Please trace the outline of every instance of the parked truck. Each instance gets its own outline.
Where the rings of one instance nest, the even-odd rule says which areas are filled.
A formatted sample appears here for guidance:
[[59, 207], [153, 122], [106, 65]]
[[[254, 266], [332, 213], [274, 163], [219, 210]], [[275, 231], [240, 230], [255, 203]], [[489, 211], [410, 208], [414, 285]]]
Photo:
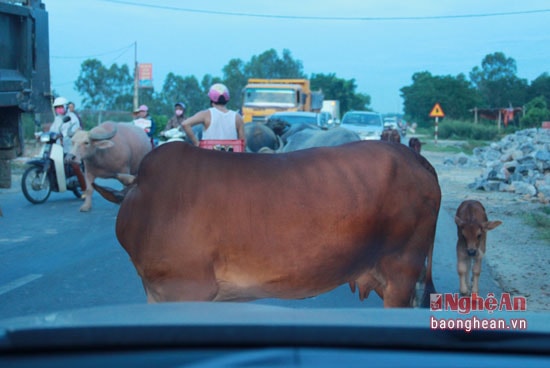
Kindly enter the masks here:
[[35, 122], [49, 121], [53, 119], [51, 104], [49, 54], [49, 44], [48, 15], [44, 4], [39, 0], [0, 0], [0, 188], [11, 188], [11, 169], [10, 160], [23, 154], [24, 146], [24, 140], [22, 122], [22, 113], [31, 113]]
[[255, 122], [264, 122], [267, 117], [276, 112], [287, 111], [308, 111], [319, 112], [322, 106], [323, 96], [321, 92], [312, 92], [310, 88], [310, 82], [306, 79], [258, 79], [254, 78], [249, 80], [243, 91], [243, 101], [242, 112], [244, 123]]
[[322, 104], [322, 107], [321, 112], [323, 113], [325, 112], [329, 114], [328, 122], [329, 126], [339, 125], [340, 121], [340, 101], [336, 100], [324, 100]]

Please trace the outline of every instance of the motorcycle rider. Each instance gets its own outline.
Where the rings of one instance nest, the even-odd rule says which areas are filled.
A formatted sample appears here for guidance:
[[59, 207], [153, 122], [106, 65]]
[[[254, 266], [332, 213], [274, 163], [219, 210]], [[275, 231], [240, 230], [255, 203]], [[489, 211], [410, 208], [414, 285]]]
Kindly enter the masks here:
[[[64, 157], [71, 151], [72, 145], [71, 139], [75, 132], [80, 129], [80, 121], [76, 115], [68, 110], [69, 101], [63, 97], [57, 97], [54, 101], [53, 105], [56, 116], [49, 130], [49, 131], [58, 135], [57, 143], [63, 146]], [[70, 161], [70, 164], [76, 175], [81, 187], [82, 191], [86, 191], [86, 182], [84, 176], [78, 163]]]
[[155, 147], [153, 134], [154, 135], [156, 128], [156, 124], [153, 119], [149, 114], [147, 105], [141, 105], [135, 112], [137, 113], [137, 117], [133, 120], [133, 124], [143, 129], [150, 139], [151, 140], [151, 144], [153, 148]]
[[167, 131], [176, 128], [181, 128], [181, 124], [185, 119], [185, 114], [186, 106], [183, 102], [179, 102], [174, 105], [174, 110], [175, 108], [174, 114], [167, 123], [166, 126], [160, 134], [160, 135], [164, 136]]
[[212, 108], [201, 111], [186, 120], [181, 124], [187, 136], [195, 146], [199, 146], [199, 140], [192, 130], [192, 127], [199, 124], [204, 124], [204, 129], [202, 135], [202, 139], [213, 140], [229, 140], [238, 139], [245, 140], [244, 125], [243, 119], [239, 113], [235, 111], [227, 109], [226, 105], [229, 101], [230, 96], [227, 87], [219, 82], [211, 86], [208, 95]]

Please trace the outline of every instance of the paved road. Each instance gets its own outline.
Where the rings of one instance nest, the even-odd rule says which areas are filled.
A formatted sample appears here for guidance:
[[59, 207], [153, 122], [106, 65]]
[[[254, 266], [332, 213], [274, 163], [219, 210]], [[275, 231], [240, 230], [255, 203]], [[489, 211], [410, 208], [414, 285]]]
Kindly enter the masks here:
[[[111, 204], [95, 193], [93, 199], [93, 210], [88, 213], [79, 213], [80, 200], [75, 199], [72, 193], [53, 193], [48, 201], [41, 205], [31, 205], [23, 196], [16, 181], [12, 190], [0, 189], [0, 206], [4, 214], [0, 219], [0, 319], [22, 315], [38, 313], [49, 313], [61, 310], [113, 304], [136, 303], [145, 303], [145, 297], [140, 280], [127, 255], [118, 243], [114, 234], [114, 227], [118, 206]], [[434, 279], [437, 290], [441, 292], [457, 292], [458, 280], [455, 269], [456, 228], [451, 217], [442, 211], [438, 224], [434, 261]], [[357, 295], [351, 294], [348, 285], [344, 285], [328, 293], [306, 300], [262, 300], [255, 303], [301, 308], [328, 307], [382, 307], [382, 300], [373, 292], [367, 300], [361, 303]], [[501, 292], [486, 271], [481, 277], [480, 294], [484, 295], [489, 292]]]

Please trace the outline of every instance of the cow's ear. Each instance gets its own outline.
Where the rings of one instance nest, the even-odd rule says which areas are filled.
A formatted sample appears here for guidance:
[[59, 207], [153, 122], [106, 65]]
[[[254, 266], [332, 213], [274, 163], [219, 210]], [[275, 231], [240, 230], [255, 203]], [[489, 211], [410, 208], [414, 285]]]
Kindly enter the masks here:
[[488, 221], [483, 223], [483, 228], [486, 232], [487, 231], [494, 229], [503, 223], [500, 221]]
[[455, 216], [455, 222], [457, 226], [462, 227], [465, 223], [462, 219], [457, 216]]
[[108, 140], [99, 140], [101, 141], [96, 141], [94, 144], [95, 147], [99, 149], [105, 149], [110, 148], [114, 146], [114, 144], [112, 141]]

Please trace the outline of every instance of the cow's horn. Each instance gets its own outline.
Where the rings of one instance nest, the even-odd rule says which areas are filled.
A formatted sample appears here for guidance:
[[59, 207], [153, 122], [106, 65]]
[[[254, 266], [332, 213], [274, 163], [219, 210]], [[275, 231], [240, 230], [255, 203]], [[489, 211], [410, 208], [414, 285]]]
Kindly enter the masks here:
[[117, 131], [117, 126], [113, 124], [113, 128], [111, 132], [105, 131], [101, 132], [95, 131], [91, 131], [90, 134], [90, 139], [93, 140], [105, 140], [110, 139], [116, 135]]

